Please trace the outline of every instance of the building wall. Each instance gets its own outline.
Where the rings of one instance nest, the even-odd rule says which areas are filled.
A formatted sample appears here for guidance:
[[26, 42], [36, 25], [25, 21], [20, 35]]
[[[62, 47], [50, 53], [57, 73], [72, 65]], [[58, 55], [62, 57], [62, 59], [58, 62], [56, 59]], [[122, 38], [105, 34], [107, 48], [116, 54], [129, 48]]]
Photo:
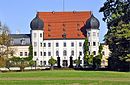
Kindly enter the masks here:
[[43, 63], [43, 30], [32, 30], [31, 33], [31, 41], [33, 48], [33, 57], [34, 55], [33, 60], [37, 62], [37, 65], [42, 65]]
[[[94, 55], [98, 55], [99, 45], [99, 30], [97, 29], [87, 29], [87, 36], [89, 44], [89, 50], [91, 55], [95, 50], [96, 54]], [[95, 46], [94, 44], [95, 42]]]
[[29, 48], [28, 50], [29, 46], [11, 46], [10, 49], [12, 49], [14, 51], [14, 55], [12, 55], [18, 57], [23, 58], [28, 57], [29, 52]]
[[[83, 65], [83, 55], [84, 57], [83, 51], [83, 47], [84, 39], [77, 40], [71, 39], [73, 40], [44, 40], [44, 44], [43, 42], [44, 46], [44, 56], [43, 54], [44, 58], [43, 56], [44, 62], [46, 62], [46, 65], [50, 65], [48, 64], [48, 60], [52, 57], [51, 56], [55, 59], [57, 60], [57, 58], [59, 56], [60, 58], [60, 62], [61, 60], [60, 65], [63, 66], [63, 60], [67, 60], [68, 62], [68, 67], [70, 64], [70, 56], [74, 57], [73, 58], [73, 60], [74, 60], [78, 59], [79, 55], [81, 60], [82, 60], [82, 64], [80, 65]], [[66, 55], [63, 53], [64, 49], [67, 53]], [[74, 51], [74, 55], [73, 56], [71, 51]], [[58, 56], [57, 53], [56, 52], [58, 51], [59, 53], [59, 55]], [[66, 43], [66, 46], [64, 46], [64, 43]], [[51, 45], [52, 46], [49, 46], [49, 42]], [[49, 55], [49, 51], [51, 54], [52, 55]], [[58, 43], [58, 46], [55, 45]], [[81, 44], [81, 46], [78, 45]], [[81, 56], [80, 53], [79, 52], [81, 52]], [[73, 46], [72, 44], [73, 42]]]
[[109, 46], [104, 44], [102, 44], [103, 48], [102, 53], [103, 55], [102, 60], [101, 67], [105, 67], [108, 66], [108, 60], [107, 60], [109, 57], [110, 53]]

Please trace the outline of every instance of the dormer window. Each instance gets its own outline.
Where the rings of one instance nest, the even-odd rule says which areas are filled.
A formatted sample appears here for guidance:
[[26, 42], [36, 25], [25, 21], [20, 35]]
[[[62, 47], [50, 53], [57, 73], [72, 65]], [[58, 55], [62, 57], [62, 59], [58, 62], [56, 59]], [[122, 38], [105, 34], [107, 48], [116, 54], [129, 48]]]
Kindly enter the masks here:
[[77, 30], [80, 31], [80, 24], [77, 24]]
[[66, 31], [64, 27], [63, 30], [64, 31]]
[[48, 24], [48, 31], [51, 31], [51, 26], [52, 25]]
[[65, 27], [65, 24], [63, 24], [63, 27]]
[[80, 34], [76, 34], [79, 36], [80, 36]]
[[65, 32], [62, 36], [65, 40], [66, 37], [66, 34]]
[[14, 40], [12, 38], [10, 43], [12, 44], [10, 45], [14, 45]]
[[26, 44], [24, 37], [22, 40], [21, 38], [21, 44], [24, 45]]
[[65, 29], [65, 24], [63, 24], [63, 31], [67, 31]]
[[48, 37], [51, 37], [50, 33], [49, 35], [48, 33]]

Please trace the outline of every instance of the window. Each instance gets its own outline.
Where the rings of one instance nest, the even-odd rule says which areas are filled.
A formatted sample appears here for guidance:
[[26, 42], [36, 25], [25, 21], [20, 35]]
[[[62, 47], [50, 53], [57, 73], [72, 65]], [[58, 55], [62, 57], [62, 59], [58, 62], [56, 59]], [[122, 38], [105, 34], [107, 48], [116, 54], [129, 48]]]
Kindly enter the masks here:
[[80, 64], [82, 64], [82, 60], [80, 60]]
[[14, 45], [14, 40], [12, 38], [11, 43], [11, 45]]
[[71, 47], [74, 47], [74, 42], [72, 42], [71, 45]]
[[52, 25], [48, 24], [48, 31], [51, 31], [51, 26]]
[[46, 65], [46, 61], [44, 61], [44, 65]]
[[42, 61], [40, 61], [40, 65], [42, 66]]
[[37, 56], [37, 52], [34, 52], [34, 56]]
[[20, 52], [20, 56], [23, 56], [23, 52]]
[[46, 52], [44, 52], [44, 56], [46, 56]]
[[80, 43], [79, 41], [79, 47], [83, 46], [82, 45], [81, 41]]
[[40, 53], [42, 57], [42, 52], [40, 52]]
[[96, 51], [93, 51], [93, 54], [96, 55]]
[[34, 47], [38, 46], [37, 45], [37, 42], [34, 42]]
[[40, 37], [42, 37], [42, 33], [40, 33]]
[[90, 42], [88, 42], [89, 47], [90, 46]]
[[59, 56], [59, 51], [56, 51], [56, 56]]
[[63, 56], [67, 56], [67, 51], [65, 49], [63, 52]]
[[27, 52], [25, 52], [25, 56], [28, 56]]
[[97, 33], [97, 37], [99, 37], [99, 33]]
[[80, 29], [80, 24], [77, 24], [77, 30], [80, 31], [80, 30], [79, 27]]
[[36, 33], [34, 33], [34, 38], [36, 38]]
[[93, 42], [93, 46], [96, 46], [96, 42]]
[[41, 48], [42, 47], [42, 43], [40, 43]]
[[48, 56], [51, 56], [51, 52], [48, 52]]
[[88, 31], [88, 37], [90, 37], [90, 33]]
[[64, 41], [63, 46], [66, 47], [66, 42], [65, 43]]
[[90, 56], [90, 52], [89, 50], [89, 54]]
[[93, 32], [93, 36], [96, 36], [96, 32]]
[[105, 64], [105, 60], [103, 60], [102, 63]]
[[71, 53], [72, 56], [74, 56], [74, 50], [72, 50]]
[[24, 37], [22, 40], [21, 38], [21, 44], [24, 45], [26, 44]]
[[56, 43], [56, 47], [59, 47], [59, 43]]
[[44, 47], [46, 47], [46, 43], [44, 43]]
[[82, 52], [80, 50], [79, 55], [82, 56]]
[[103, 50], [102, 55], [105, 55], [105, 52]]
[[48, 47], [51, 47], [51, 43], [48, 43]]

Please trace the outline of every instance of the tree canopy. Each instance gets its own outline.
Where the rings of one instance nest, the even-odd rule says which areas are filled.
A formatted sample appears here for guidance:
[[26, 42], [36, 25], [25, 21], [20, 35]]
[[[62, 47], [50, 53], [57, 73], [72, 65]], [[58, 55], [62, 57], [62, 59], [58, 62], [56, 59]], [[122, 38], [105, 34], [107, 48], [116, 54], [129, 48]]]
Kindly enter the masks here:
[[120, 70], [118, 69], [122, 70], [127, 68], [128, 67], [126, 61], [124, 59], [129, 53], [130, 55], [130, 47], [129, 49], [130, 45], [130, 0], [106, 0], [106, 2], [105, 2], [103, 7], [100, 8], [100, 12], [103, 12], [104, 16], [103, 20], [107, 23], [108, 32], [107, 33], [105, 36], [105, 41], [109, 46], [109, 48], [111, 52], [109, 60], [109, 67], [113, 70]]

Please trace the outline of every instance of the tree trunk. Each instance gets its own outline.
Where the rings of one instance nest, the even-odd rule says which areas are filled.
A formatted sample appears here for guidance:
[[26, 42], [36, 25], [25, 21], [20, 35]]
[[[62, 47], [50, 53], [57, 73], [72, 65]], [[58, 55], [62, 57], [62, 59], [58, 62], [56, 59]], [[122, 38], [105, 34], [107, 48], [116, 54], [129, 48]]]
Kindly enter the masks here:
[[54, 68], [53, 64], [52, 66], [51, 64], [51, 70], [55, 69]]

